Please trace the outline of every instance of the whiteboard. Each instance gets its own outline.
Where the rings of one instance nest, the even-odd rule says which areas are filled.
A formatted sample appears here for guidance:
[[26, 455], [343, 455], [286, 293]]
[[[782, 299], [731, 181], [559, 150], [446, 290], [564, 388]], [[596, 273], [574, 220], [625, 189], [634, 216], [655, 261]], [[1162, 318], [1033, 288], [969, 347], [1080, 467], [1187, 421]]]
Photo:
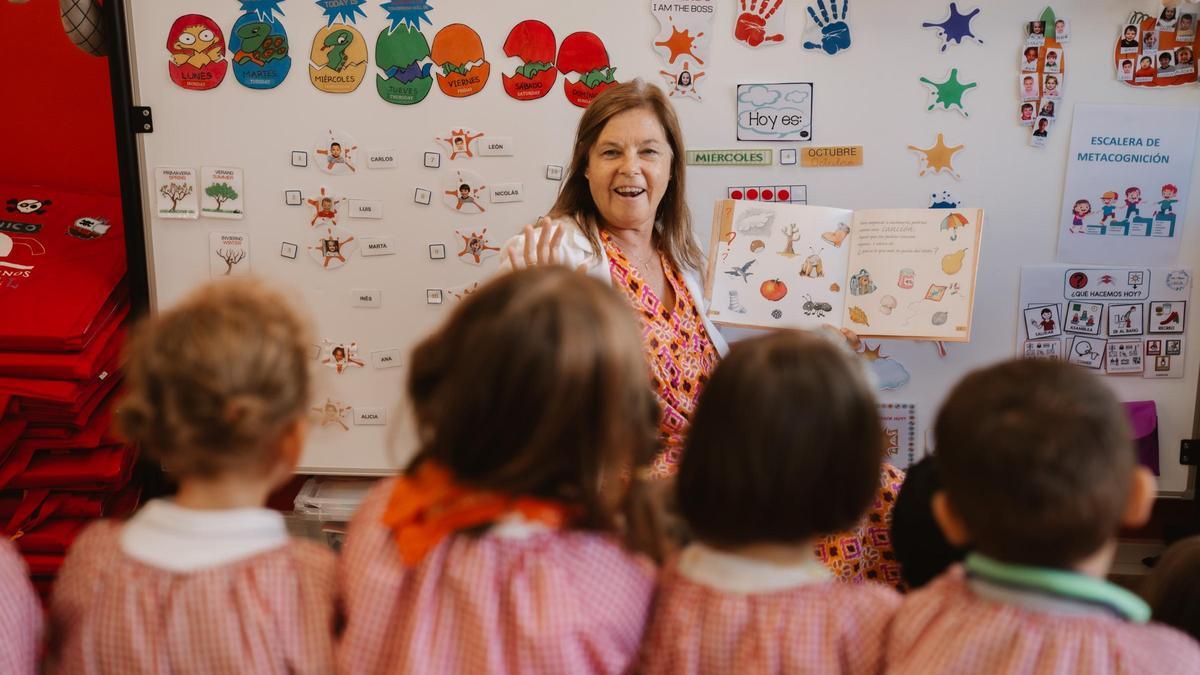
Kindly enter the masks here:
[[[252, 271], [283, 283], [314, 314], [318, 336], [360, 342], [360, 356], [379, 349], [408, 349], [444, 317], [453, 304], [426, 305], [426, 289], [460, 287], [492, 272], [456, 261], [455, 228], [483, 226], [500, 242], [549, 209], [560, 183], [545, 179], [546, 164], [566, 165], [579, 112], [557, 89], [538, 101], [518, 102], [504, 94], [499, 78], [518, 64], [499, 49], [511, 27], [524, 18], [539, 18], [552, 26], [558, 39], [586, 29], [603, 38], [621, 81], [637, 76], [660, 83], [660, 60], [651, 47], [659, 28], [646, 0], [599, 3], [549, 3], [530, 0], [433, 0], [428, 39], [448, 23], [465, 22], [480, 33], [493, 71], [481, 94], [453, 100], [435, 89], [418, 106], [394, 106], [381, 100], [369, 79], [353, 94], [335, 95], [314, 90], [305, 72], [309, 43], [324, 21], [312, 1], [287, 0], [283, 7], [294, 60], [287, 80], [275, 90], [255, 91], [239, 85], [230, 73], [220, 87], [203, 93], [180, 89], [167, 78], [166, 34], [175, 17], [193, 11], [210, 15], [227, 33], [239, 14], [235, 2], [190, 3], [126, 0], [136, 101], [154, 110], [155, 131], [139, 139], [153, 305], [165, 308], [209, 278], [208, 241], [211, 232], [246, 232], [250, 238]], [[787, 1], [783, 44], [751, 50], [732, 39], [736, 1], [718, 1], [702, 102], [676, 100], [688, 148], [801, 148], [801, 143], [736, 142], [736, 84], [759, 82], [814, 83], [813, 145], [862, 145], [866, 161], [862, 167], [811, 169], [775, 164], [767, 168], [689, 167], [687, 193], [700, 243], [707, 245], [712, 203], [735, 185], [807, 185], [808, 203], [848, 208], [927, 207], [932, 194], [947, 190], [963, 205], [987, 210], [972, 343], [951, 346], [943, 359], [931, 343], [886, 342], [881, 352], [900, 361], [913, 377], [902, 389], [881, 394], [882, 401], [916, 403], [922, 439], [945, 393], [964, 372], [1014, 353], [1020, 265], [1053, 263], [1071, 112], [1077, 102], [1196, 105], [1200, 92], [1195, 86], [1166, 90], [1134, 90], [1117, 83], [1112, 72], [1112, 40], [1134, 4], [1126, 0], [1083, 0], [1055, 3], [1055, 10], [1073, 22], [1061, 119], [1043, 150], [1026, 146], [1028, 131], [1016, 123], [1018, 62], [1025, 23], [1041, 13], [1044, 3], [960, 1], [960, 8], [984, 7], [973, 26], [985, 44], [965, 43], [939, 52], [940, 39], [920, 23], [941, 21], [948, 11], [945, 1], [918, 0], [902, 3], [862, 0], [851, 3], [852, 48], [834, 57], [800, 48], [806, 15], [800, 0]], [[413, 444], [400, 397], [406, 366], [360, 369], [337, 376], [319, 367], [321, 396], [389, 410], [389, 425], [314, 430], [301, 462], [304, 473], [380, 474], [402, 467]], [[310, 197], [322, 185], [331, 185], [347, 196], [384, 201], [383, 220], [344, 220], [360, 236], [394, 236], [400, 245], [396, 255], [354, 259], [340, 270], [324, 271], [301, 254], [293, 261], [278, 255], [281, 241], [304, 243], [310, 211], [284, 204], [284, 190], [299, 189]], [[478, 157], [462, 164], [491, 182], [523, 182], [524, 202], [490, 205], [486, 215], [462, 217], [438, 203], [436, 193], [452, 164], [443, 153], [441, 170], [423, 168], [423, 153], [442, 150], [432, 139], [460, 126], [514, 139], [513, 157]], [[244, 169], [245, 220], [161, 220], [154, 217], [153, 170], [161, 166], [234, 166]], [[1188, 471], [1178, 464], [1178, 440], [1191, 434], [1199, 358], [1193, 357], [1180, 381], [1109, 381], [1124, 400], [1156, 399], [1160, 416], [1163, 492], [1180, 493], [1188, 487]], [[363, 148], [397, 148], [400, 167], [339, 176], [289, 166], [290, 151], [307, 148], [330, 125], [350, 132]], [[942, 80], [951, 67], [980, 85], [966, 96], [970, 117], [927, 108], [929, 96], [919, 77]], [[940, 131], [949, 143], [967, 145], [954, 159], [961, 181], [940, 175], [918, 176], [918, 158], [906, 145], [929, 146]], [[1178, 265], [1200, 268], [1200, 199], [1192, 198]], [[375, 1], [357, 25], [371, 45], [386, 21]], [[360, 287], [382, 291], [381, 308], [352, 308], [349, 291]], [[411, 193], [419, 186], [436, 192], [431, 206], [414, 205]], [[432, 262], [426, 252], [428, 243], [446, 243], [449, 258]], [[1200, 172], [1194, 172], [1190, 194], [1200, 193]], [[1193, 329], [1186, 352], [1200, 354]]]

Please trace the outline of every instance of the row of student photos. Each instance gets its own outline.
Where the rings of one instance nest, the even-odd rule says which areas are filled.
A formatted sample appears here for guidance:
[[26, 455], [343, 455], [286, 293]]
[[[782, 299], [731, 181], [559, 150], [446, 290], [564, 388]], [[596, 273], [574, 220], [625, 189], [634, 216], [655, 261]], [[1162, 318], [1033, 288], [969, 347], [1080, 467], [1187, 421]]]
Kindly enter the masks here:
[[1027, 306], [1023, 311], [1025, 337], [1024, 352], [1027, 357], [1063, 359], [1083, 367], [1110, 374], [1141, 374], [1147, 377], [1178, 377], [1182, 368], [1184, 353], [1184, 337], [1187, 303], [1180, 300], [1140, 302], [1097, 302], [1070, 300], [1062, 303]]
[[1050, 127], [1057, 117], [1057, 110], [1065, 83], [1065, 53], [1062, 45], [1069, 40], [1069, 20], [1059, 17], [1051, 27], [1043, 20], [1030, 21], [1026, 26], [1026, 36], [1021, 55], [1021, 71], [1018, 77], [1018, 86], [1021, 100], [1019, 114], [1019, 120], [1022, 125], [1033, 127], [1033, 144], [1040, 146], [1045, 142]]
[[[1195, 43], [1197, 17], [1195, 13], [1181, 12], [1174, 16], [1174, 8], [1165, 8], [1152, 30], [1143, 31], [1140, 25], [1132, 23], [1123, 27], [1118, 49], [1120, 55], [1117, 67], [1117, 77], [1120, 81], [1146, 83], [1156, 79], [1178, 75], [1188, 75], [1195, 72]], [[1161, 47], [1163, 34], [1171, 35], [1176, 46], [1172, 49]]]

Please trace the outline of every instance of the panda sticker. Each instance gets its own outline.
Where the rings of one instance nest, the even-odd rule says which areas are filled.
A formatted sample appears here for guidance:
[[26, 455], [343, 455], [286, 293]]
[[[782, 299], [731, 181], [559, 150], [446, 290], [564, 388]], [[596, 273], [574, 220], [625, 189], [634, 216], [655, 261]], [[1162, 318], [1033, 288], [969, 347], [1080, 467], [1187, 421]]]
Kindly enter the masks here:
[[47, 211], [46, 207], [52, 204], [51, 200], [27, 199], [19, 199], [13, 198], [6, 201], [6, 210], [10, 213], [18, 213], [26, 215], [44, 215]]

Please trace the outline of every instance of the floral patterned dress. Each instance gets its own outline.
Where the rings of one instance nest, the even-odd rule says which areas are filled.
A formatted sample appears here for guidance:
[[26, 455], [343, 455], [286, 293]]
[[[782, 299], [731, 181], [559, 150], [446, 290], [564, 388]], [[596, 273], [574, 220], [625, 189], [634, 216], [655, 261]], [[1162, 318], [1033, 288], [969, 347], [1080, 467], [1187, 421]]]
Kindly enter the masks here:
[[852, 583], [878, 582], [887, 584], [903, 592], [907, 589], [901, 577], [900, 568], [890, 537], [893, 509], [899, 489], [905, 478], [905, 472], [885, 462], [881, 470], [879, 487], [872, 503], [863, 517], [852, 530], [827, 536], [817, 540], [816, 551], [818, 557], [839, 580]]
[[681, 273], [660, 256], [667, 281], [675, 292], [674, 308], [665, 307], [634, 266], [613, 241], [607, 232], [601, 231], [601, 239], [609, 259], [610, 272], [614, 284], [626, 293], [639, 316], [643, 340], [653, 373], [656, 396], [661, 407], [660, 428], [661, 450], [652, 467], [652, 476], [656, 478], [670, 477], [676, 473], [686, 432], [702, 390], [719, 360], [719, 355], [706, 330], [698, 307], [688, 290]]
[[[656, 395], [660, 405], [660, 450], [651, 468], [651, 478], [668, 478], [676, 475], [690, 421], [703, 388], [721, 358], [704, 328], [699, 308], [678, 271], [662, 259], [665, 275], [675, 294], [674, 311], [667, 309], [606, 231], [599, 232], [608, 257], [612, 282], [626, 293], [639, 316], [643, 339], [653, 373]], [[881, 471], [879, 488], [870, 508], [854, 529], [818, 539], [816, 550], [818, 557], [839, 580], [854, 583], [870, 581], [884, 583], [903, 591], [904, 587], [890, 538], [892, 508], [905, 473], [885, 463]]]

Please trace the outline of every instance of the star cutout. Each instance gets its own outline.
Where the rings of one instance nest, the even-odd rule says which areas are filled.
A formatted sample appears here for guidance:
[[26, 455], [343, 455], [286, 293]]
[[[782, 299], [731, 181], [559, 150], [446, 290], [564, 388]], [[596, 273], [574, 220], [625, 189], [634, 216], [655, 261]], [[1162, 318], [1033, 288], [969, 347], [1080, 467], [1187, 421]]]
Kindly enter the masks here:
[[922, 167], [919, 175], [924, 176], [927, 172], [936, 173], [944, 171], [956, 179], [960, 178], [952, 166], [952, 159], [953, 155], [964, 148], [963, 143], [956, 146], [945, 146], [944, 137], [942, 133], [938, 133], [935, 144], [929, 148], [920, 148], [909, 144], [907, 148], [922, 154], [921, 161]]
[[[693, 50], [696, 40], [704, 35], [703, 31], [692, 37], [688, 28], [680, 32], [672, 23], [672, 34], [667, 40], [653, 43], [657, 47], [665, 47], [670, 51], [669, 64], [673, 64], [681, 56], [692, 56], [700, 66], [705, 64]], [[669, 16], [667, 20], [672, 20]]]
[[978, 82], [963, 83], [958, 80], [958, 72], [957, 68], [952, 68], [946, 81], [940, 83], [934, 82], [924, 77], [919, 78], [921, 82], [933, 87], [932, 93], [937, 98], [928, 106], [927, 110], [932, 110], [940, 104], [943, 110], [951, 110], [952, 106], [965, 117], [969, 115], [963, 106], [962, 99], [964, 94], [971, 89], [978, 86]]
[[952, 41], [956, 44], [961, 44], [964, 38], [970, 37], [980, 44], [984, 44], [982, 40], [972, 32], [971, 23], [972, 19], [980, 13], [982, 9], [976, 8], [966, 15], [959, 12], [955, 2], [950, 2], [949, 7], [949, 13], [947, 18], [940, 23], [922, 22], [922, 28], [935, 28], [943, 41], [940, 51], [945, 51]]

